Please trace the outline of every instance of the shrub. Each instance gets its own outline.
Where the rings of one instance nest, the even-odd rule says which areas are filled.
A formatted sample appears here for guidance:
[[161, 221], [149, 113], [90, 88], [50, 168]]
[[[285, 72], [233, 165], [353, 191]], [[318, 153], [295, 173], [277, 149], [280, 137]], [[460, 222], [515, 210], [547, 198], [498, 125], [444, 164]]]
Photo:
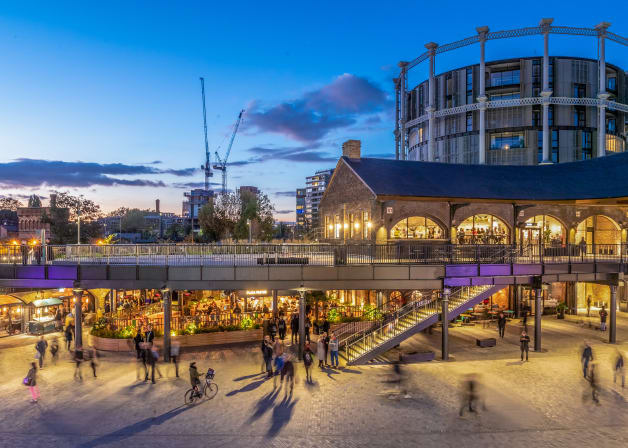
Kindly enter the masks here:
[[241, 329], [243, 330], [247, 330], [253, 327], [253, 322], [251, 318], [249, 317], [244, 317], [241, 322], [240, 325]]
[[332, 323], [338, 323], [340, 320], [340, 314], [337, 309], [333, 308], [328, 311], [328, 316], [327, 320]]

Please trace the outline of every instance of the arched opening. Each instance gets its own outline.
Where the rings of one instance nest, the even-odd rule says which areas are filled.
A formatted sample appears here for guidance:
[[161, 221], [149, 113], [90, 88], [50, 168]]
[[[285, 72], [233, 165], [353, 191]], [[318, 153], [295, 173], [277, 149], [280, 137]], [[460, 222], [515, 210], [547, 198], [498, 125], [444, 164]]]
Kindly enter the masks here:
[[621, 240], [621, 227], [612, 219], [603, 215], [594, 215], [585, 219], [577, 226], [575, 234], [575, 243], [582, 246], [587, 245], [587, 253], [592, 253], [594, 245], [596, 246], [596, 253], [618, 253]]
[[508, 244], [510, 241], [510, 231], [507, 225], [501, 219], [491, 215], [478, 214], [467, 218], [458, 225], [456, 229], [456, 242], [459, 244]]
[[429, 218], [421, 216], [415, 216], [402, 219], [393, 226], [390, 231], [390, 239], [425, 239], [429, 240], [438, 239], [445, 239], [445, 234], [444, 229], [434, 221]]
[[546, 246], [559, 246], [564, 245], [567, 241], [567, 233], [565, 228], [559, 220], [549, 215], [537, 215], [524, 222], [520, 229], [520, 234], [519, 236], [521, 245], [535, 245], [542, 244]]

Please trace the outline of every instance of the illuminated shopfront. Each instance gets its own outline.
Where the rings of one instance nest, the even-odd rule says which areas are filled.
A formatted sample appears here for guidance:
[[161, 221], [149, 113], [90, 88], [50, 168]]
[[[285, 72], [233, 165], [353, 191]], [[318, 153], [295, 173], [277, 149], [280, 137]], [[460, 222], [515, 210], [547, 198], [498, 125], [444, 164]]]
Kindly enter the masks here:
[[390, 230], [390, 239], [442, 239], [445, 233], [442, 228], [431, 219], [424, 217], [415, 216], [402, 219]]
[[566, 244], [566, 232], [564, 226], [554, 217], [547, 215], [538, 215], [529, 219], [521, 226], [519, 234], [520, 243], [524, 245], [536, 245], [540, 244], [556, 246]]
[[[587, 218], [581, 222], [577, 227], [574, 241], [577, 245], [583, 241], [588, 245], [619, 245], [621, 242], [621, 228], [615, 221], [608, 217], [601, 215], [595, 215]], [[611, 247], [607, 247], [606, 249], [614, 249]], [[600, 247], [601, 251], [606, 248]], [[593, 249], [589, 247], [589, 252]]]
[[456, 229], [455, 241], [459, 244], [508, 244], [510, 240], [510, 234], [509, 229], [502, 220], [492, 215], [477, 214], [467, 218], [458, 225]]

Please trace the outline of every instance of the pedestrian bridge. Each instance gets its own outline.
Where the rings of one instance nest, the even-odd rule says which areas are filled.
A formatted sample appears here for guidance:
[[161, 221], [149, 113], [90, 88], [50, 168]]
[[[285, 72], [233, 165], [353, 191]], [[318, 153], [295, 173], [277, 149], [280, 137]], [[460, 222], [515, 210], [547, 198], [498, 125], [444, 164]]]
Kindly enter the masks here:
[[262, 244], [227, 245], [175, 244], [30, 246], [0, 246], [0, 286], [22, 288], [70, 287], [77, 284], [87, 288], [160, 288], [166, 284], [173, 289], [290, 289], [301, 286], [317, 289], [437, 289], [444, 287], [521, 284], [531, 284], [533, 277], [541, 277], [544, 282], [578, 281], [616, 284], [624, 275], [628, 253], [626, 244], [604, 245], [575, 245], [547, 246], [427, 244], [404, 243], [400, 244], [353, 244], [349, 245], [299, 244], [270, 245]]

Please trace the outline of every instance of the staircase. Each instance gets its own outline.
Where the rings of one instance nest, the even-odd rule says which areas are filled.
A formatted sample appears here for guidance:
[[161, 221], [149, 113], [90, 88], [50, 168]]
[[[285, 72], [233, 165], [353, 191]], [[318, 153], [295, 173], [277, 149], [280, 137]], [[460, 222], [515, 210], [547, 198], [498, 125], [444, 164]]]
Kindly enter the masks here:
[[[370, 360], [384, 353], [416, 333], [438, 322], [441, 309], [441, 303], [434, 299], [423, 300], [410, 302], [395, 312], [385, 315], [381, 321], [375, 322], [365, 331], [355, 334], [346, 345], [346, 357], [348, 365], [364, 364]], [[477, 304], [503, 288], [503, 286], [479, 286], [455, 288], [450, 295], [448, 314], [449, 321], [457, 318], [461, 313]]]

